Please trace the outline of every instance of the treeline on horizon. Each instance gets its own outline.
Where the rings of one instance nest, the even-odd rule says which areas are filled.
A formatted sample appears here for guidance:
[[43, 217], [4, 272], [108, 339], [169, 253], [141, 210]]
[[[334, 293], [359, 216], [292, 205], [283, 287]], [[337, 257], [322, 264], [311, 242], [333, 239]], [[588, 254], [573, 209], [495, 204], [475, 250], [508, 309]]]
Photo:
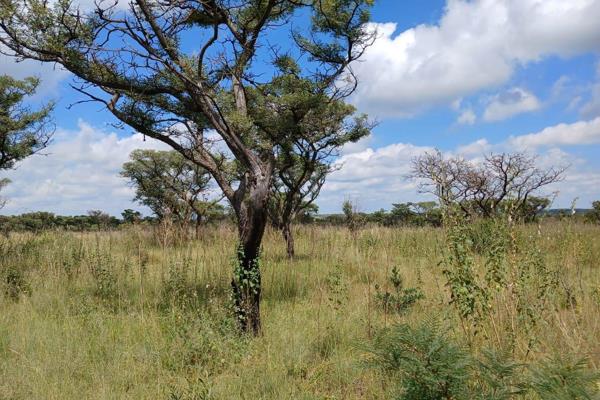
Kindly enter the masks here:
[[[18, 215], [0, 215], [0, 232], [37, 231], [59, 229], [74, 231], [88, 231], [114, 229], [124, 226], [136, 224], [147, 225], [155, 225], [160, 223], [161, 219], [156, 216], [144, 216], [137, 210], [127, 209], [122, 212], [120, 217], [112, 216], [100, 210], [91, 210], [85, 215], [58, 215], [52, 212], [40, 211], [25, 213]], [[360, 225], [373, 225], [389, 227], [442, 227], [442, 208], [434, 201], [419, 202], [394, 203], [390, 210], [381, 209], [371, 212], [350, 211], [353, 215], [349, 216], [348, 211], [337, 213], [319, 214], [316, 207], [296, 217], [295, 224], [310, 224], [322, 226], [347, 226], [351, 218]], [[592, 209], [582, 209], [547, 208], [550, 203], [542, 198], [532, 198], [522, 214], [520, 220], [526, 223], [536, 222], [542, 218], [550, 219], [576, 218], [583, 222], [600, 223], [600, 201], [594, 201]], [[216, 207], [203, 218], [202, 226], [233, 223], [235, 216], [227, 207]], [[190, 225], [174, 219], [173, 223], [183, 225]]]

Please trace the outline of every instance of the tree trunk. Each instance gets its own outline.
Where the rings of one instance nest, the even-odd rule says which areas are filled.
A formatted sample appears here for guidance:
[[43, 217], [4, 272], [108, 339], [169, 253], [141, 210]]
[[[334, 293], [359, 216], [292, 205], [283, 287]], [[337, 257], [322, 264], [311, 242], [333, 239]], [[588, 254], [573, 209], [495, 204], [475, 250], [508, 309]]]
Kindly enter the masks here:
[[238, 264], [232, 282], [235, 310], [241, 330], [259, 336], [261, 329], [260, 309], [261, 289], [261, 279], [259, 261], [261, 243], [268, 220], [266, 209], [266, 203], [268, 199], [270, 179], [266, 180], [260, 184], [247, 189], [248, 195], [235, 207], [238, 221], [238, 228], [240, 243], [238, 251]]
[[294, 257], [295, 253], [294, 242], [293, 233], [291, 228], [291, 224], [287, 223], [289, 224], [284, 224], [282, 228], [282, 234], [286, 242], [287, 248], [287, 255], [290, 259]]
[[201, 236], [202, 226], [202, 220], [201, 216], [197, 214], [195, 222], [195, 232], [196, 240], [199, 240]]

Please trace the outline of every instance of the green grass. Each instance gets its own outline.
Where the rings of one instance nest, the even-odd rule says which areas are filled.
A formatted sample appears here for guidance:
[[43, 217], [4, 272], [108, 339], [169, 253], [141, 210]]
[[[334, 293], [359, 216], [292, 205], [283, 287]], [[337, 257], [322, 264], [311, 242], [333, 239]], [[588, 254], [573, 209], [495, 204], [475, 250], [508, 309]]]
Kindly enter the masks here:
[[[511, 326], [511, 313], [502, 308], [511, 302], [499, 300], [482, 324], [481, 333], [467, 339], [454, 306], [449, 305], [449, 293], [440, 263], [445, 253], [445, 231], [431, 228], [411, 229], [366, 228], [354, 237], [344, 228], [297, 227], [296, 231], [297, 259], [287, 260], [284, 243], [277, 232], [267, 232], [261, 263], [263, 276], [263, 336], [256, 338], [239, 336], [229, 310], [229, 284], [235, 247], [235, 230], [225, 227], [206, 229], [202, 240], [166, 245], [152, 233], [135, 228], [116, 232], [15, 234], [0, 240], [0, 271], [4, 293], [0, 297], [0, 399], [389, 399], [395, 387], [389, 376], [367, 364], [369, 343], [381, 329], [398, 322], [414, 323], [435, 316], [452, 327], [450, 334], [461, 344], [470, 344], [473, 353], [489, 347], [508, 347], [507, 340], [491, 333], [500, 326]], [[515, 325], [512, 352], [516, 360], [534, 360], [558, 353], [589, 357], [589, 368], [596, 369], [600, 362], [600, 227], [565, 223], [544, 223], [539, 234], [537, 226], [520, 227], [517, 233], [520, 244], [535, 240], [546, 266], [559, 272], [559, 282], [543, 320], [526, 332]], [[403, 276], [405, 287], [420, 287], [426, 296], [401, 315], [381, 308], [376, 300], [375, 283], [383, 290], [392, 290], [388, 278], [394, 265]], [[19, 278], [18, 301], [6, 291], [8, 272]], [[478, 272], [484, 267], [483, 256], [473, 255]], [[529, 337], [535, 336], [535, 344], [529, 348]]]

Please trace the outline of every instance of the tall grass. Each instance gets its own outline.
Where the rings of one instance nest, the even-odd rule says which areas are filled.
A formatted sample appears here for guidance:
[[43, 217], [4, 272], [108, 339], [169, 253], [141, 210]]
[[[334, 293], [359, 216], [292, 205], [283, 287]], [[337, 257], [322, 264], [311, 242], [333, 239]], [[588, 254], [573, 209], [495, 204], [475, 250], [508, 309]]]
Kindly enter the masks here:
[[[478, 333], [468, 338], [461, 326], [461, 317], [452, 304], [442, 261], [447, 259], [446, 231], [430, 228], [393, 229], [374, 227], [351, 233], [344, 228], [296, 227], [297, 258], [288, 260], [279, 232], [266, 232], [262, 260], [264, 335], [255, 339], [239, 336], [231, 315], [229, 291], [235, 251], [235, 230], [223, 226], [204, 230], [201, 240], [158, 240], [153, 233], [134, 228], [115, 232], [14, 234], [0, 240], [0, 399], [385, 399], [394, 397], [397, 387], [393, 375], [365, 366], [369, 353], [365, 348], [386, 328], [402, 322], [414, 326], [433, 316], [448, 326], [447, 337], [476, 354], [490, 347], [506, 350], [509, 337], [492, 334], [499, 324], [510, 325], [509, 301], [498, 295], [479, 323]], [[542, 261], [547, 270], [556, 272], [556, 285], [540, 320], [530, 329], [508, 330], [514, 360], [531, 362], [559, 354], [588, 359], [591, 371], [600, 364], [600, 227], [562, 222], [517, 228], [514, 239], [518, 244], [514, 263], [517, 273], [525, 263]], [[402, 288], [417, 288], [422, 295], [404, 313], [382, 304], [381, 293], [396, 293], [391, 271], [402, 276]], [[476, 275], [483, 280], [490, 264], [486, 244], [470, 253]]]

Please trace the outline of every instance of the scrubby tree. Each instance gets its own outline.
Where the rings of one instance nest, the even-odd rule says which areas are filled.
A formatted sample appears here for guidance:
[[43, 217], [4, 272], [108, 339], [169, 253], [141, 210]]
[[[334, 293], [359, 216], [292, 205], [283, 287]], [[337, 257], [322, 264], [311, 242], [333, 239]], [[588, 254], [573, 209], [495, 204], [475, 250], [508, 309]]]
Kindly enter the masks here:
[[539, 210], [542, 206], [546, 207], [548, 203], [538, 196], [541, 189], [563, 179], [566, 167], [555, 167], [541, 168], [536, 166], [536, 157], [521, 153], [507, 153], [486, 155], [480, 163], [471, 162], [459, 157], [446, 157], [439, 151], [432, 153], [426, 153], [414, 159], [410, 177], [421, 180], [420, 191], [435, 195], [443, 206], [458, 205], [466, 215], [488, 217], [503, 213], [512, 218], [531, 218], [531, 213]]
[[121, 214], [124, 223], [134, 224], [139, 222], [142, 221], [142, 214], [138, 211], [131, 209], [125, 209]]
[[286, 242], [287, 257], [292, 258], [295, 254], [292, 224], [296, 218], [306, 212], [310, 212], [315, 206], [314, 202], [318, 196], [323, 185], [327, 174], [332, 169], [329, 165], [312, 160], [311, 158], [293, 157], [291, 161], [281, 163], [274, 178], [272, 188], [272, 194], [268, 204], [269, 217], [274, 227], [280, 230]]
[[136, 191], [135, 200], [151, 209], [154, 214], [160, 219], [169, 218], [186, 226], [195, 220], [197, 235], [207, 214], [214, 208], [217, 201], [208, 199], [210, 175], [204, 168], [189, 160], [176, 151], [135, 150], [130, 155], [130, 160], [123, 165], [121, 176], [127, 178]]
[[[117, 11], [113, 2], [97, 2], [93, 13], [79, 12], [70, 1], [49, 2], [45, 0], [3, 0], [0, 4], [0, 40], [7, 52], [18, 57], [60, 64], [83, 82], [77, 89], [90, 99], [102, 103], [117, 119], [149, 137], [165, 142], [187, 158], [208, 170], [231, 204], [237, 218], [240, 245], [239, 260], [232, 282], [237, 315], [242, 329], [256, 333], [260, 332], [260, 272], [258, 258], [267, 219], [266, 206], [269, 199], [277, 150], [296, 140], [298, 132], [289, 128], [317, 118], [333, 118], [350, 131], [365, 123], [364, 117], [353, 119], [354, 109], [343, 101], [357, 86], [349, 65], [361, 56], [375, 35], [366, 28], [371, 0], [323, 0], [307, 1], [285, 0], [132, 0], [128, 11]], [[230, 156], [238, 162], [243, 174], [238, 184], [233, 186], [222, 172], [223, 155]], [[293, 19], [302, 21], [294, 26], [306, 26], [306, 30], [292, 30], [292, 41], [265, 47], [273, 30], [291, 30]], [[216, 157], [212, 139], [215, 134], [228, 149]], [[287, 80], [295, 91], [278, 91], [278, 84]]]
[[117, 226], [119, 222], [116, 218], [111, 216], [105, 212], [101, 210], [90, 210], [87, 212], [89, 219], [89, 223], [94, 226], [101, 229], [108, 229], [106, 228]]

